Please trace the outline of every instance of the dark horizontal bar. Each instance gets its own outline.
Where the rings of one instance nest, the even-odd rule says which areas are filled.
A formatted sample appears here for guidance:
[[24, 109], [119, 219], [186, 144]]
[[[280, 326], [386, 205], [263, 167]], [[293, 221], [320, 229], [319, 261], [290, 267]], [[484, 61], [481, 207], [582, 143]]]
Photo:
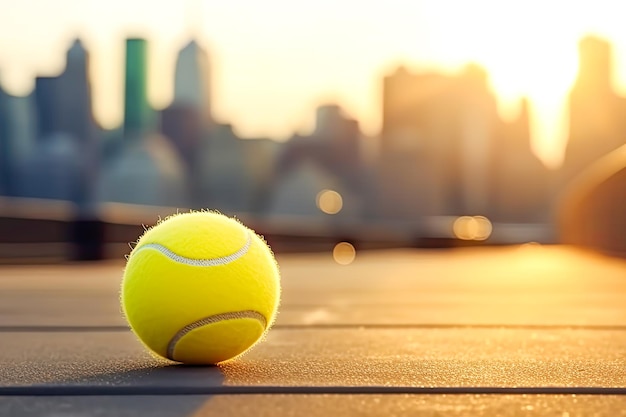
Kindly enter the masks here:
[[389, 386], [216, 386], [196, 387], [174, 386], [170, 387], [158, 386], [66, 386], [40, 385], [38, 386], [24, 386], [0, 387], [0, 396], [156, 396], [168, 395], [172, 396], [189, 395], [223, 395], [286, 394], [290, 395], [305, 394], [328, 394], [347, 395], [378, 394], [382, 395], [395, 394], [434, 395], [474, 395], [478, 394], [491, 395], [603, 395], [622, 396], [626, 395], [626, 387], [431, 387]]
[[[607, 331], [626, 331], [626, 326], [622, 325], [548, 325], [532, 324], [528, 325], [520, 324], [402, 324], [348, 324], [344, 323], [334, 324], [321, 324], [282, 324], [274, 325], [272, 329], [287, 330], [328, 329], [490, 329], [535, 330], [584, 330]], [[130, 327], [122, 325], [108, 325], [98, 326], [78, 325], [74, 326], [70, 325], [5, 325], [0, 327], [0, 332], [13, 332], [17, 333], [36, 332], [105, 332], [116, 332], [129, 331]]]
[[28, 325], [16, 326], [7, 325], [3, 326], [0, 326], [0, 332], [5, 332], [26, 333], [30, 332], [37, 333], [43, 332], [44, 333], [48, 332], [52, 333], [61, 332], [113, 332], [130, 331], [130, 327], [121, 325], [99, 326], [89, 326], [79, 325], [75, 326], [61, 325], [40, 325], [36, 326], [32, 325]]
[[492, 329], [547, 330], [588, 330], [611, 331], [626, 331], [626, 325], [592, 325], [542, 324], [462, 324], [430, 323], [382, 324], [351, 324], [343, 323], [334, 324], [330, 323], [326, 324], [316, 323], [318, 324], [279, 324], [272, 327], [278, 329], [317, 329], [331, 328], [344, 329], [446, 329]]

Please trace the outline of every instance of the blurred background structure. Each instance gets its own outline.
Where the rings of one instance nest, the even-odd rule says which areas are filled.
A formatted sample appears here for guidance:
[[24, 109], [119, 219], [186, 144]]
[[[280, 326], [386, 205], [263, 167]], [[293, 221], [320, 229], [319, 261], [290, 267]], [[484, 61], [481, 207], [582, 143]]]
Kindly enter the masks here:
[[[556, 243], [561, 242], [587, 245], [613, 253], [626, 254], [626, 207], [623, 148], [626, 141], [626, 100], [613, 88], [613, 55], [610, 41], [590, 34], [579, 39], [579, 68], [569, 94], [566, 119], [570, 123], [561, 167], [547, 166], [533, 144], [533, 103], [520, 97], [516, 117], [503, 119], [488, 68], [471, 63], [452, 73], [403, 63], [372, 80], [380, 86], [379, 113], [380, 133], [363, 133], [361, 122], [333, 100], [319, 101], [312, 129], [295, 131], [289, 140], [241, 136], [233, 125], [222, 121], [214, 115], [216, 79], [213, 55], [198, 38], [184, 40], [177, 55], [173, 73], [173, 95], [170, 104], [157, 110], [151, 103], [149, 95], [150, 40], [145, 36], [125, 40], [122, 126], [103, 126], [94, 115], [93, 63], [90, 51], [79, 38], [69, 45], [61, 74], [36, 77], [32, 91], [19, 97], [0, 87], [0, 257], [53, 256], [95, 260], [125, 253], [125, 243], [136, 238], [142, 227], [178, 210], [213, 209], [240, 217], [267, 236], [277, 250], [313, 250], [344, 241], [362, 247], [417, 246], [456, 246], [462, 244]], [[254, 77], [255, 67], [251, 64], [248, 76]]]

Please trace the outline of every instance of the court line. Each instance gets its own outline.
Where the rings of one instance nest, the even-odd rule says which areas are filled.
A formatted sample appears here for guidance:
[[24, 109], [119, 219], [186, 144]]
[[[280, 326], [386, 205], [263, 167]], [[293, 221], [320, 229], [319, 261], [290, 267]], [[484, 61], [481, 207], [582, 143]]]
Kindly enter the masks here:
[[[286, 330], [331, 329], [370, 329], [374, 330], [413, 329], [500, 329], [523, 330], [582, 330], [605, 331], [626, 331], [626, 325], [575, 325], [557, 324], [551, 325], [531, 324], [527, 325], [523, 324], [430, 324], [426, 323], [418, 324], [354, 324], [344, 323], [334, 324], [330, 323], [326, 324], [320, 323], [316, 324], [275, 324], [272, 329]], [[0, 332], [26, 333], [31, 332], [35, 333], [76, 332], [92, 332], [96, 333], [109, 332], [123, 332], [131, 330], [128, 326], [120, 325], [89, 326], [85, 325], [4, 325], [0, 327]]]
[[326, 395], [330, 394], [345, 395], [380, 395], [401, 394], [424, 395], [580, 395], [601, 395], [626, 396], [626, 387], [568, 387], [564, 386], [538, 387], [424, 387], [398, 386], [209, 386], [201, 387], [169, 386], [101, 386], [41, 385], [39, 386], [8, 386], [0, 387], [0, 396], [146, 396], [167, 395], [171, 396], [192, 395], [270, 395], [283, 394], [287, 395], [310, 394]]

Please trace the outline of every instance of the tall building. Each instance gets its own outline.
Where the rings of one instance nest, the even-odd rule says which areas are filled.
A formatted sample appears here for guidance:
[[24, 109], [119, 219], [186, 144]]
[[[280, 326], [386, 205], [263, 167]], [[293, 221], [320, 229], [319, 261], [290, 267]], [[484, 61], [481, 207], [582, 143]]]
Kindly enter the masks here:
[[492, 197], [490, 199], [492, 221], [502, 223], [546, 223], [550, 221], [550, 194], [553, 188], [554, 172], [546, 167], [533, 151], [531, 145], [529, 103], [524, 99], [521, 103], [519, 115], [514, 121], [502, 123], [498, 140], [495, 142], [491, 159], [490, 184]]
[[124, 123], [124, 135], [127, 140], [136, 140], [148, 134], [154, 132], [156, 119], [154, 111], [149, 104], [147, 92], [147, 41], [144, 39], [127, 39], [126, 44], [125, 64]]
[[212, 122], [211, 89], [211, 69], [209, 63], [209, 56], [206, 50], [195, 41], [192, 40], [180, 51], [177, 60], [176, 65], [174, 85], [174, 97], [173, 104], [192, 107], [198, 110], [202, 119], [205, 124]]
[[383, 88], [383, 124], [378, 172], [381, 182], [379, 186], [380, 213], [387, 218], [415, 221], [425, 216], [472, 214], [487, 214], [489, 189], [488, 164], [499, 121], [497, 115], [495, 99], [488, 87], [486, 73], [478, 66], [468, 66], [461, 74], [454, 76], [438, 74], [413, 74], [401, 66], [394, 74], [385, 77]]
[[66, 58], [66, 69], [60, 77], [59, 84], [63, 91], [58, 95], [61, 109], [60, 118], [61, 130], [75, 136], [80, 142], [89, 143], [90, 152], [93, 152], [93, 146], [95, 130], [92, 108], [91, 86], [89, 74], [89, 55], [79, 39], [75, 41], [68, 51]]
[[199, 149], [201, 141], [209, 134], [213, 124], [211, 110], [210, 71], [208, 53], [196, 42], [191, 40], [179, 53], [176, 64], [174, 87], [174, 98], [172, 104], [161, 112], [161, 130], [172, 142], [184, 161], [188, 173], [189, 183], [189, 194], [193, 197], [193, 205], [201, 205], [201, 186], [198, 180]]
[[17, 196], [21, 195], [20, 185], [18, 180], [19, 172], [28, 155], [33, 151], [36, 132], [36, 120], [32, 94], [20, 97], [11, 95], [4, 91], [0, 85], [0, 195]]
[[626, 99], [617, 95], [613, 89], [613, 61], [611, 45], [607, 41], [589, 35], [579, 42], [579, 73], [569, 97], [569, 138], [566, 149], [561, 175], [562, 186], [566, 186], [570, 181], [596, 160], [622, 145], [626, 142]]
[[88, 72], [88, 54], [78, 39], [68, 50], [65, 69], [59, 76], [49, 77], [36, 77], [34, 94], [37, 120], [37, 145], [20, 166], [18, 178], [20, 195], [30, 197], [69, 200], [83, 205], [91, 201], [91, 192], [97, 167], [97, 158], [95, 136], [95, 127], [91, 110], [91, 99]]
[[461, 196], [458, 202], [461, 211], [452, 214], [460, 214], [485, 215], [492, 218], [493, 211], [491, 203], [491, 173], [488, 167], [490, 161], [494, 156], [494, 149], [497, 142], [502, 140], [499, 128], [501, 121], [498, 114], [496, 100], [488, 85], [488, 79], [486, 71], [477, 65], [468, 65], [457, 80], [456, 93], [459, 106], [457, 110], [460, 123], [457, 133], [460, 146], [454, 159], [460, 164], [452, 180], [458, 186]]
[[148, 101], [147, 92], [147, 42], [143, 39], [127, 39], [126, 46], [124, 113], [124, 143], [119, 152], [105, 167], [98, 185], [98, 200], [146, 205], [186, 207], [189, 202], [186, 188], [187, 180], [184, 166], [178, 153], [169, 140], [156, 133], [156, 116]]
[[75, 137], [80, 143], [90, 143], [94, 141], [95, 129], [92, 109], [90, 81], [88, 72], [89, 64], [89, 55], [80, 40], [76, 40], [67, 52], [65, 70], [57, 77], [37, 77], [35, 89], [39, 127], [39, 137], [42, 139], [54, 133], [65, 133]]

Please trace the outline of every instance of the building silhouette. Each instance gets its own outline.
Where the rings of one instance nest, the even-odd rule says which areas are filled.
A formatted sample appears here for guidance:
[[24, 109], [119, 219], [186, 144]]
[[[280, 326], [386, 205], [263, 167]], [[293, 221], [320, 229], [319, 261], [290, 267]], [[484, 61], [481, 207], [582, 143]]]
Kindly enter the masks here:
[[36, 77], [35, 93], [38, 121], [38, 137], [43, 138], [54, 133], [65, 133], [76, 138], [80, 143], [88, 143], [93, 142], [95, 133], [94, 123], [91, 108], [91, 89], [88, 71], [89, 63], [89, 55], [80, 40], [75, 40], [67, 52], [65, 69], [59, 76], [51, 77]]
[[414, 74], [402, 67], [384, 79], [383, 100], [383, 123], [378, 171], [380, 214], [384, 218], [421, 223], [422, 233], [442, 233], [431, 230], [437, 216], [483, 215], [499, 223], [547, 223], [550, 219], [549, 193], [552, 185], [552, 174], [534, 153], [531, 146], [528, 105], [525, 101], [517, 121], [505, 122], [499, 117], [494, 94], [490, 91], [486, 72], [478, 66], [468, 65], [459, 75], [427, 74]]
[[549, 223], [551, 219], [551, 213], [550, 198], [553, 191], [556, 172], [548, 169], [532, 150], [531, 142], [529, 112], [529, 105], [526, 99], [521, 102], [520, 111], [516, 119], [509, 122], [503, 122], [498, 139], [494, 144], [491, 161], [490, 183], [492, 188], [489, 202], [491, 206], [490, 214], [493, 221], [503, 223]]
[[195, 109], [199, 112], [204, 127], [210, 127], [213, 120], [212, 109], [211, 90], [212, 86], [211, 79], [212, 74], [208, 52], [197, 41], [193, 40], [180, 50], [177, 60], [174, 81], [174, 98], [173, 103], [177, 105], [188, 106]]
[[199, 170], [201, 142], [211, 133], [213, 122], [211, 111], [210, 71], [208, 53], [195, 41], [191, 41], [179, 52], [176, 63], [173, 102], [161, 112], [161, 132], [170, 139], [182, 158], [187, 171], [188, 185], [187, 189], [192, 205], [196, 206], [202, 204], [200, 172]]
[[126, 43], [124, 89], [124, 120], [123, 125], [124, 135], [126, 142], [137, 141], [144, 139], [146, 135], [156, 132], [156, 116], [148, 101], [147, 88], [147, 76], [148, 72], [147, 63], [147, 49], [148, 45], [146, 39], [127, 39]]
[[186, 187], [187, 179], [184, 165], [178, 153], [169, 140], [159, 134], [156, 113], [148, 103], [147, 92], [147, 42], [143, 39], [127, 39], [126, 47], [123, 142], [118, 151], [105, 166], [98, 187], [98, 200], [104, 202], [120, 202], [147, 205], [174, 206], [187, 207], [189, 198]]
[[[316, 206], [316, 195], [324, 189], [331, 189], [340, 193], [344, 199], [344, 207], [337, 217], [351, 216], [356, 220], [366, 215], [364, 208], [368, 207], [365, 190], [367, 185], [361, 147], [362, 136], [357, 122], [346, 115], [339, 106], [332, 104], [319, 106], [316, 110], [315, 130], [308, 136], [295, 135], [285, 143], [277, 162], [276, 173], [276, 182], [270, 206], [282, 213], [288, 212], [290, 207], [293, 215], [323, 215]], [[292, 189], [298, 191], [288, 192]]]
[[[609, 42], [590, 36], [579, 41], [580, 70], [569, 97], [570, 135], [562, 168], [556, 173], [546, 168], [532, 150], [529, 123], [529, 105], [525, 100], [515, 121], [502, 121], [484, 69], [470, 64], [457, 74], [417, 73], [401, 67], [383, 79], [383, 124], [377, 151], [367, 156], [359, 124], [334, 103], [317, 107], [315, 127], [311, 135], [296, 135], [283, 143], [264, 138], [240, 138], [232, 125], [213, 119], [209, 54], [197, 41], [190, 41], [179, 52], [176, 63], [173, 102], [159, 113], [149, 105], [147, 91], [147, 42], [143, 39], [127, 39], [124, 84], [124, 122], [118, 129], [102, 132], [93, 119], [89, 70], [89, 53], [77, 39], [68, 50], [66, 67], [59, 76], [36, 77], [33, 94], [16, 98], [0, 89], [0, 194], [68, 200], [82, 207], [104, 202], [217, 209], [227, 213], [248, 213], [260, 216], [300, 216], [325, 227], [373, 220], [427, 235], [433, 231], [432, 225], [460, 215], [484, 215], [496, 223], [551, 223], [552, 200], [586, 167], [626, 142], [626, 99], [616, 94], [612, 86], [612, 54]], [[333, 217], [321, 212], [316, 203], [317, 194], [324, 189], [333, 189], [343, 196], [343, 210]]]
[[37, 77], [35, 81], [34, 97], [37, 132], [36, 145], [28, 154], [20, 164], [16, 176], [20, 196], [38, 198], [68, 200], [84, 207], [91, 199], [91, 192], [97, 168], [97, 161], [95, 137], [95, 128], [91, 111], [91, 98], [88, 71], [88, 53], [77, 39], [67, 52], [65, 69], [60, 75], [51, 77]]
[[497, 116], [495, 100], [487, 85], [486, 73], [478, 66], [469, 66], [459, 75], [452, 76], [439, 74], [413, 74], [401, 66], [394, 74], [385, 77], [383, 88], [383, 125], [381, 139], [379, 168], [380, 210], [384, 217], [406, 220], [414, 220], [424, 216], [475, 214], [485, 215], [489, 211], [488, 198], [489, 191], [488, 164], [496, 137], [499, 120]]
[[12, 96], [0, 88], [0, 138], [1, 154], [0, 158], [1, 168], [0, 181], [3, 185], [1, 193], [11, 196], [22, 196], [22, 191], [19, 177], [27, 158], [36, 148], [35, 140], [36, 134], [36, 117], [33, 94], [22, 96]]
[[591, 36], [582, 39], [579, 43], [579, 71], [578, 76], [571, 90], [569, 98], [569, 138], [561, 171], [561, 187], [565, 187], [572, 180], [595, 161], [613, 150], [626, 143], [626, 99], [616, 94], [613, 88], [612, 60], [613, 61], [611, 45], [605, 40]]

